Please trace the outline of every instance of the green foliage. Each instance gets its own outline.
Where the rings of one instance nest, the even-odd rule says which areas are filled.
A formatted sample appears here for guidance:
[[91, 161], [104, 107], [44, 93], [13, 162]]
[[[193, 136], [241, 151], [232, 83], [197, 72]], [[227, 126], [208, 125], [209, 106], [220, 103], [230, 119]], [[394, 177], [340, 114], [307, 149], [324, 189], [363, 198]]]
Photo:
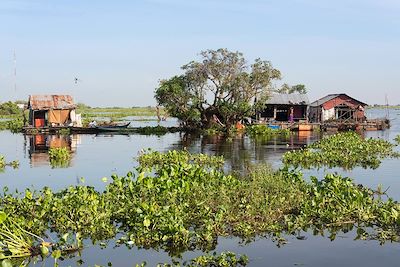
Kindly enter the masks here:
[[0, 104], [0, 115], [11, 115], [22, 114], [22, 110], [14, 103], [10, 101]]
[[6, 120], [4, 121], [0, 121], [0, 130], [9, 130], [14, 133], [16, 133], [21, 132], [24, 125], [23, 124], [23, 120], [19, 118], [15, 118], [15, 119]]
[[147, 135], [163, 135], [171, 131], [166, 127], [160, 126], [153, 126], [155, 127], [149, 126], [145, 126], [147, 127], [142, 127], [138, 129], [137, 130], [136, 132], [140, 134]]
[[53, 168], [62, 167], [68, 167], [70, 162], [71, 154], [70, 156], [70, 151], [65, 147], [61, 147], [59, 148], [50, 148], [49, 150], [49, 154], [50, 164]]
[[70, 128], [62, 128], [64, 129], [60, 129], [58, 132], [58, 134], [67, 136], [70, 135], [71, 131]]
[[194, 267], [225, 267], [242, 266], [246, 266], [248, 263], [248, 257], [244, 255], [237, 257], [235, 253], [229, 251], [220, 253], [219, 256], [217, 253], [202, 255], [182, 264], [176, 263], [172, 264], [158, 264], [157, 267], [177, 267], [181, 266]]
[[58, 193], [54, 193], [46, 187], [40, 192], [32, 192], [26, 189], [24, 197], [6, 194], [1, 198], [0, 207], [15, 219], [20, 221], [21, 227], [38, 235], [42, 235], [50, 229], [60, 237], [67, 233], [75, 234], [77, 243], [86, 238], [96, 241], [113, 238], [116, 233], [124, 234], [118, 243], [143, 247], [162, 247], [174, 255], [186, 250], [198, 248], [208, 250], [214, 248], [218, 236], [234, 235], [249, 238], [257, 234], [273, 229], [277, 229], [284, 224], [284, 214], [288, 213], [301, 202], [302, 192], [297, 186], [293, 174], [287, 175], [276, 174], [267, 167], [254, 169], [249, 176], [239, 179], [233, 176], [224, 174], [222, 170], [223, 162], [222, 158], [203, 155], [193, 155], [186, 152], [172, 151], [164, 154], [156, 152], [145, 153], [139, 158], [140, 165], [135, 176], [131, 172], [125, 177], [112, 176], [112, 181], [101, 194], [91, 187], [83, 186], [71, 187]]
[[[117, 244], [147, 248], [164, 249], [172, 255], [178, 255], [187, 250], [201, 249], [207, 251], [214, 250], [219, 236], [238, 236], [246, 240], [250, 240], [258, 235], [271, 236], [279, 241], [282, 233], [293, 233], [310, 228], [322, 234], [328, 230], [333, 240], [337, 231], [347, 231], [350, 227], [357, 226], [357, 238], [366, 238], [399, 241], [400, 205], [389, 198], [386, 202], [380, 198], [381, 193], [356, 185], [351, 179], [329, 174], [321, 182], [314, 178], [309, 182], [305, 181], [300, 172], [286, 168], [276, 171], [266, 166], [253, 166], [247, 175], [237, 176], [225, 174], [223, 170], [224, 163], [222, 157], [212, 157], [200, 154], [196, 155], [183, 151], [170, 151], [166, 153], [148, 151], [139, 156], [139, 165], [134, 172], [130, 172], [124, 177], [113, 175], [112, 180], [103, 192], [98, 192], [92, 187], [82, 185], [68, 188], [56, 193], [47, 187], [38, 192], [27, 191], [17, 194], [10, 194], [5, 191], [0, 200], [0, 210], [6, 214], [8, 219], [33, 236], [43, 236], [50, 232], [55, 233], [60, 240], [52, 249], [53, 258], [58, 259], [69, 244], [74, 244], [73, 248], [81, 248], [83, 239], [90, 239], [94, 243], [118, 237]], [[237, 257], [230, 252], [219, 255], [208, 255], [199, 257], [190, 262], [191, 266], [226, 266], [245, 265], [248, 258]]]
[[335, 239], [337, 231], [350, 231], [356, 224], [357, 230], [357, 239], [377, 238], [383, 242], [386, 238], [393, 241], [399, 241], [400, 205], [389, 198], [385, 203], [380, 197], [380, 192], [375, 192], [372, 190], [355, 184], [351, 179], [332, 174], [327, 174], [323, 180], [319, 181], [313, 176], [306, 192], [308, 196], [302, 203], [298, 215], [286, 216], [288, 231], [292, 232], [303, 229], [312, 228], [315, 233], [319, 233], [323, 235], [324, 231], [329, 230], [331, 240]]
[[19, 167], [19, 161], [15, 160], [10, 162], [6, 162], [5, 157], [2, 155], [0, 155], [0, 171], [3, 171], [4, 170], [6, 166], [10, 166], [15, 169]]
[[367, 139], [363, 139], [361, 136], [354, 132], [347, 132], [345, 133], [340, 133], [324, 138], [320, 141], [312, 144], [303, 149], [298, 150], [285, 153], [283, 157], [283, 163], [290, 166], [307, 168], [327, 166], [328, 167], [342, 167], [346, 169], [351, 169], [358, 166], [365, 168], [371, 168], [376, 169], [380, 164], [382, 159], [389, 157], [397, 157], [400, 155], [392, 149], [396, 146], [387, 141], [380, 139], [375, 139], [371, 138]]
[[21, 132], [24, 125], [23, 124], [23, 120], [19, 118], [18, 119], [14, 119], [10, 121], [8, 121], [7, 126], [7, 130], [8, 128], [11, 132], [16, 133]]
[[223, 252], [219, 255], [218, 256], [215, 252], [213, 255], [203, 255], [191, 260], [191, 264], [189, 266], [197, 267], [204, 266], [228, 267], [233, 266], [246, 266], [248, 262], [248, 258], [244, 255], [240, 255], [238, 258], [235, 253], [231, 252], [227, 251], [229, 252]]
[[43, 242], [44, 240], [37, 236], [25, 230], [13, 219], [8, 216], [4, 211], [0, 211], [0, 260], [2, 260], [2, 264], [4, 264], [4, 260], [12, 258], [17, 258], [30, 256], [38, 252], [35, 248], [34, 243], [38, 244], [39, 242]]
[[80, 110], [87, 109], [91, 109], [91, 107], [90, 106], [83, 103], [77, 103], [77, 109]]
[[160, 81], [160, 84], [155, 93], [155, 97], [158, 103], [166, 108], [168, 113], [172, 116], [177, 118], [183, 122], [185, 126], [193, 126], [200, 125], [201, 118], [201, 114], [197, 107], [197, 103], [192, 103], [193, 99], [193, 95], [187, 88], [189, 81], [185, 76], [181, 75], [182, 76], [175, 76], [168, 80], [164, 80]]
[[398, 146], [400, 143], [400, 135], [397, 135], [394, 140]]
[[280, 79], [281, 75], [279, 70], [273, 68], [270, 62], [257, 59], [249, 67], [241, 52], [232, 52], [225, 49], [219, 49], [217, 50], [207, 50], [200, 53], [201, 57], [201, 61], [193, 61], [183, 66], [184, 74], [180, 76], [175, 76], [169, 79], [161, 81], [159, 86], [155, 92], [155, 97], [159, 105], [164, 106], [170, 114], [180, 119], [185, 126], [199, 128], [207, 128], [212, 127], [215, 123], [215, 116], [219, 119], [224, 126], [228, 129], [238, 121], [244, 117], [252, 115], [255, 109], [263, 106], [272, 88], [274, 80]]
[[307, 92], [307, 90], [305, 86], [306, 85], [300, 84], [294, 86], [290, 86], [286, 83], [282, 85], [282, 87], [277, 90], [278, 93], [285, 94], [291, 94], [295, 93], [302, 94], [306, 94]]
[[269, 127], [267, 126], [269, 125], [250, 125], [245, 128], [248, 135], [252, 137], [269, 137], [279, 135], [289, 136], [290, 134], [290, 130], [288, 129], [273, 129]]

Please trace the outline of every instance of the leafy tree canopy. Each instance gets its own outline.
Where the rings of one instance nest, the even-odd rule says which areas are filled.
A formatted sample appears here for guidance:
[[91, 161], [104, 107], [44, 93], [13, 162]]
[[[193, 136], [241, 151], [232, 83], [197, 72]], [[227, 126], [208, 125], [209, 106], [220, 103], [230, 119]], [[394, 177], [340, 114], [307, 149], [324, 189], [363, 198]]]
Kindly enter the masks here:
[[283, 94], [293, 94], [291, 93], [306, 94], [307, 92], [307, 90], [305, 86], [306, 85], [300, 84], [292, 86], [287, 85], [289, 84], [284, 83], [281, 88], [277, 89], [277, 92]]
[[21, 112], [20, 108], [17, 105], [17, 104], [10, 101], [6, 102], [5, 102], [1, 104], [0, 105], [0, 115], [9, 115], [20, 114]]
[[235, 122], [247, 116], [252, 115], [255, 109], [264, 104], [267, 98], [273, 90], [273, 81], [281, 78], [280, 71], [272, 67], [271, 63], [260, 59], [256, 59], [253, 64], [249, 65], [244, 58], [242, 53], [238, 52], [232, 52], [225, 49], [220, 49], [216, 50], [207, 50], [200, 53], [201, 61], [192, 61], [182, 67], [184, 74], [160, 81], [159, 87], [155, 91], [155, 97], [159, 105], [164, 106], [169, 114], [180, 119], [185, 126], [192, 127], [211, 127], [217, 122], [229, 129]]

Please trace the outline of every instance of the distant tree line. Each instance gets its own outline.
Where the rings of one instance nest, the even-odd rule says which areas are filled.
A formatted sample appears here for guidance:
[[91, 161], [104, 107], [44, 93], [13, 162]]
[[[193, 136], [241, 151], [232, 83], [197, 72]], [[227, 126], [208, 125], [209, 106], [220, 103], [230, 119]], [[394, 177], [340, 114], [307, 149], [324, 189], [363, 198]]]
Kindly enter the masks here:
[[21, 110], [16, 103], [15, 103], [11, 101], [8, 101], [1, 104], [0, 105], [0, 115], [14, 115], [21, 114], [22, 111]]

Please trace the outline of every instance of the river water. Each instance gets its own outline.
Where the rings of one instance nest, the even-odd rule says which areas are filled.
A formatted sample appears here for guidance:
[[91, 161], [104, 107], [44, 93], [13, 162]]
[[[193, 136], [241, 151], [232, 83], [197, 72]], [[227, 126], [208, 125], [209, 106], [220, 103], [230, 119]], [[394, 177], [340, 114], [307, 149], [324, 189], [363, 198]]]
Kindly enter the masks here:
[[[57, 191], [71, 185], [83, 184], [92, 186], [101, 191], [106, 185], [102, 178], [109, 177], [113, 174], [124, 175], [137, 165], [135, 158], [141, 150], [150, 148], [154, 150], [165, 151], [176, 149], [186, 149], [191, 152], [225, 156], [227, 170], [242, 171], [251, 163], [267, 163], [277, 168], [281, 163], [281, 155], [287, 151], [298, 148], [320, 139], [321, 133], [296, 133], [287, 138], [277, 138], [255, 141], [245, 136], [239, 136], [228, 141], [219, 136], [205, 137], [175, 133], [162, 136], [126, 135], [111, 134], [58, 136], [25, 136], [21, 134], [13, 134], [7, 131], [0, 131], [0, 154], [5, 155], [7, 161], [19, 160], [20, 164], [18, 169], [6, 168], [0, 175], [0, 187], [8, 187], [10, 191], [28, 188], [38, 189], [47, 186]], [[378, 241], [354, 241], [355, 234], [351, 232], [339, 236], [333, 241], [326, 237], [316, 236], [306, 233], [306, 240], [299, 240], [292, 236], [288, 236], [288, 244], [278, 247], [276, 243], [266, 238], [260, 238], [248, 244], [242, 244], [238, 238], [220, 238], [216, 250], [218, 252], [229, 250], [238, 254], [246, 254], [250, 260], [249, 266], [397, 266], [400, 258], [400, 247], [398, 243], [387, 243], [380, 245]], [[83, 266], [92, 266], [96, 264], [107, 266], [108, 261], [114, 266], [131, 266], [146, 261], [150, 267], [162, 262], [171, 262], [166, 252], [160, 251], [121, 247], [114, 248], [112, 241], [106, 248], [90, 245], [82, 251], [82, 255], [60, 262], [60, 266], [78, 266], [78, 259], [83, 261]], [[396, 200], [400, 200], [399, 159], [385, 159], [377, 170], [357, 168], [350, 171], [326, 169], [305, 171], [305, 176], [315, 175], [321, 177], [327, 172], [336, 171], [352, 178], [358, 183], [375, 188], [381, 183], [384, 189], [388, 188], [388, 194]], [[51, 147], [67, 146], [72, 152], [72, 158], [69, 166], [64, 168], [54, 168], [50, 165], [47, 150]], [[365, 137], [381, 138], [392, 141], [394, 137], [400, 133], [400, 110], [390, 110], [389, 116], [393, 125], [389, 130], [365, 133]], [[386, 110], [368, 110], [369, 118], [386, 117]], [[134, 121], [135, 126], [153, 126], [156, 122]], [[194, 258], [202, 253], [198, 251], [184, 253], [183, 258]], [[40, 262], [36, 266], [52, 266], [52, 259], [47, 259], [44, 263]], [[163, 122], [169, 126], [174, 125], [176, 121]]]

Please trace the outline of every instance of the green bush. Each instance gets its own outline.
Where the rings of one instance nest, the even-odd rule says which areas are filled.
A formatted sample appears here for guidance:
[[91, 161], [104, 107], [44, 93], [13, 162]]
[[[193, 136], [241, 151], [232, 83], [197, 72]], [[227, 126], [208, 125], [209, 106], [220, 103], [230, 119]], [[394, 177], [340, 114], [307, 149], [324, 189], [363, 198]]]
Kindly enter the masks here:
[[14, 103], [10, 101], [0, 104], [0, 115], [11, 115], [22, 114], [22, 110]]
[[355, 132], [348, 132], [344, 133], [340, 133], [324, 138], [318, 142], [312, 144], [303, 149], [298, 150], [285, 153], [283, 157], [283, 163], [288, 166], [307, 168], [319, 167], [326, 166], [331, 168], [334, 167], [341, 167], [347, 169], [351, 169], [358, 166], [365, 168], [371, 168], [376, 169], [380, 164], [382, 159], [390, 157], [394, 158], [399, 157], [399, 153], [395, 152], [394, 149], [395, 145], [387, 141], [380, 139], [372, 139], [374, 138], [365, 139]]

